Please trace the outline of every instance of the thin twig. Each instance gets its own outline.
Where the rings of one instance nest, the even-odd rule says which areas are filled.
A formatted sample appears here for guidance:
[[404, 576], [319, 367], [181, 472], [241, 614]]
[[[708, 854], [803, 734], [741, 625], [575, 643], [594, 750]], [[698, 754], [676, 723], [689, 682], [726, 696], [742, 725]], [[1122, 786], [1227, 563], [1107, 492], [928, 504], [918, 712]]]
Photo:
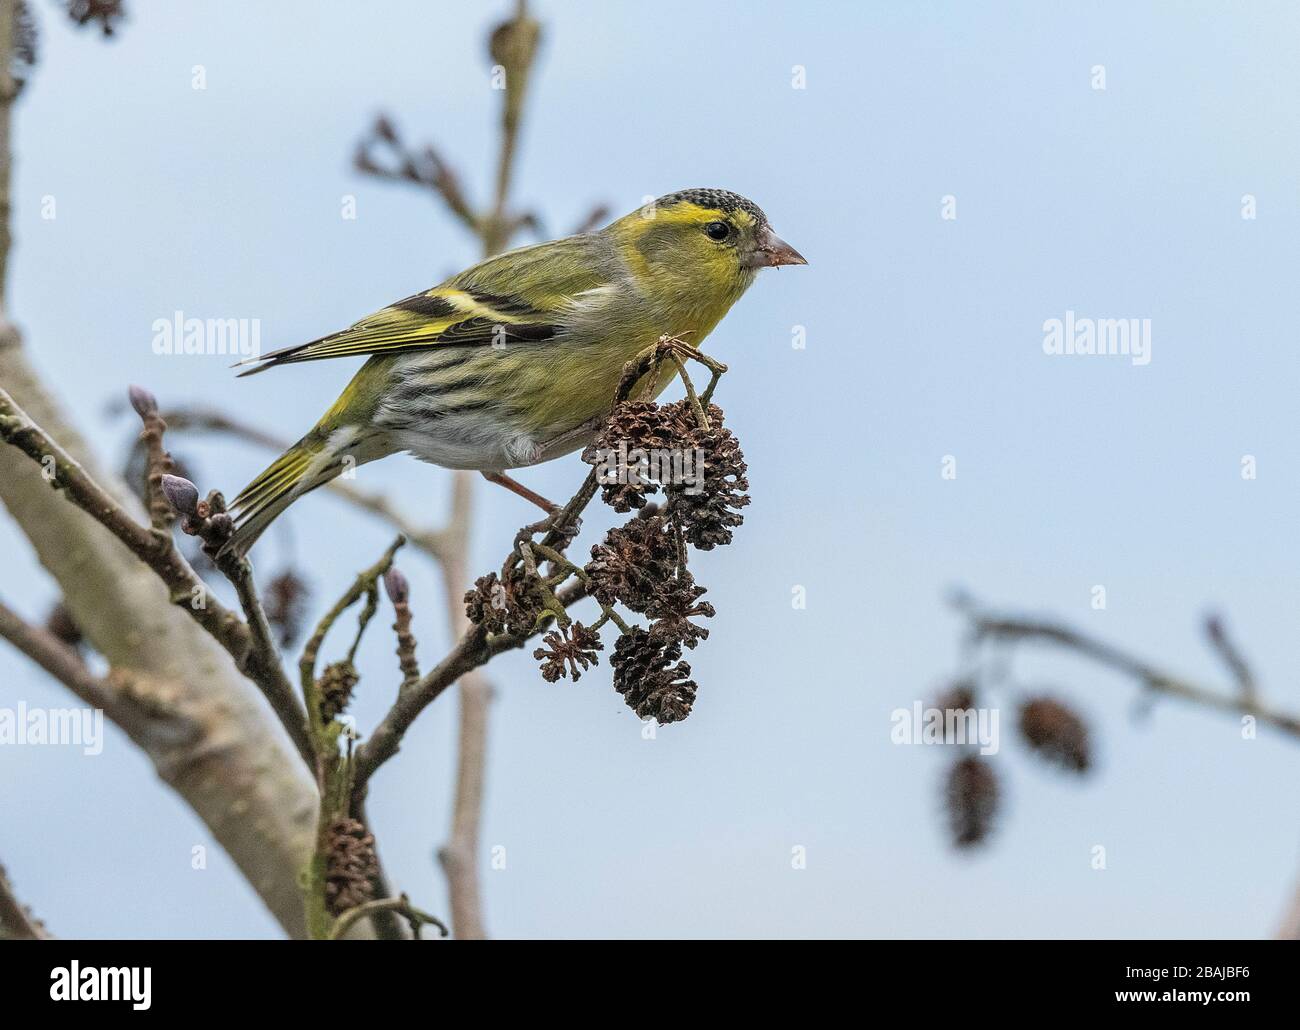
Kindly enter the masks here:
[[[248, 627], [251, 646], [239, 668], [262, 686], [265, 696], [283, 725], [289, 729], [305, 760], [307, 756], [301, 749], [305, 739], [305, 714], [283, 670], [283, 661], [254, 581], [252, 566], [246, 557], [231, 551], [217, 550], [214, 558], [217, 569], [233, 584]], [[129, 390], [130, 403], [142, 420], [141, 438], [146, 449], [146, 483], [147, 501], [154, 533], [171, 538], [170, 528], [176, 516], [167, 493], [167, 483], [184, 486], [177, 498], [184, 498], [187, 507], [192, 492], [196, 498], [198, 492], [189, 481], [174, 476], [175, 466], [165, 446], [166, 422], [159, 413], [158, 402], [151, 392], [134, 384]], [[224, 500], [215, 492], [204, 504], [206, 515], [199, 519], [199, 502], [195, 499], [193, 512], [186, 510], [182, 527], [188, 533], [212, 533], [217, 522], [203, 520], [214, 515], [214, 507], [224, 512]]]
[[1207, 618], [1205, 628], [1208, 641], [1224, 663], [1235, 680], [1239, 692], [1244, 699], [1254, 701], [1257, 697], [1257, 687], [1252, 670], [1234, 641], [1229, 637], [1221, 617], [1216, 615]]
[[42, 466], [48, 482], [107, 529], [166, 584], [171, 602], [185, 611], [233, 657], [238, 668], [253, 680], [272, 704], [285, 729], [304, 758], [310, 756], [303, 721], [286, 709], [285, 698], [293, 693], [281, 666], [258, 661], [253, 631], [236, 614], [225, 607], [199, 577], [179, 551], [170, 533], [139, 525], [113, 497], [89, 476], [83, 467], [26, 415], [8, 393], [0, 388], [0, 438]]
[[[319, 651], [329, 631], [341, 615], [364, 595], [372, 595], [376, 590], [377, 581], [389, 568], [397, 551], [405, 544], [405, 538], [399, 535], [375, 564], [360, 573], [348, 589], [322, 617], [304, 647], [299, 662], [300, 681], [310, 720], [314, 730], [319, 732], [321, 719], [319, 700], [317, 696], [315, 668]], [[374, 613], [374, 608], [367, 605], [368, 614], [363, 612], [357, 636], [349, 655], [354, 654], [366, 624]]]
[[[415, 684], [414, 688], [401, 695], [358, 749], [356, 755], [356, 783], [359, 790], [381, 765], [398, 752], [403, 737], [420, 713], [463, 675], [478, 668], [505, 651], [517, 649], [546, 629], [551, 621], [548, 616], [524, 634], [502, 633], [488, 636], [481, 626], [472, 626], [447, 655]], [[559, 591], [557, 597], [566, 608], [587, 597], [586, 587], [579, 580]]]
[[146, 478], [145, 482], [146, 504], [150, 517], [152, 528], [157, 531], [165, 531], [171, 526], [174, 516], [161, 488], [162, 476], [176, 472], [174, 462], [165, 447], [164, 440], [167, 424], [159, 413], [156, 399], [148, 390], [132, 385], [129, 391], [130, 401], [142, 421], [140, 444], [145, 450]]
[[352, 785], [354, 762], [350, 741], [346, 760], [339, 756], [338, 741], [344, 724], [324, 711], [322, 692], [315, 670], [318, 654], [330, 630], [345, 611], [364, 596], [368, 599], [359, 617], [356, 637], [348, 653], [348, 662], [352, 662], [366, 627], [377, 609], [378, 580], [390, 569], [395, 554], [406, 542], [400, 534], [376, 563], [358, 575], [349, 588], [322, 618], [304, 647], [299, 663], [301, 687], [308, 714], [309, 734], [320, 801], [315, 849], [305, 874], [305, 908], [308, 931], [312, 939], [321, 939], [331, 934], [326, 896], [326, 873], [333, 825], [347, 810], [360, 810]]
[[[481, 219], [465, 196], [458, 177], [432, 145], [417, 153], [407, 148], [394, 124], [388, 117], [380, 115], [375, 121], [368, 135], [358, 143], [354, 156], [354, 167], [360, 172], [381, 179], [412, 184], [429, 190], [444, 201], [450, 212], [475, 234], [481, 234], [484, 228]], [[381, 149], [387, 151], [392, 160], [386, 164], [378, 153]]]
[[437, 927], [441, 937], [447, 937], [450, 931], [440, 919], [413, 906], [404, 894], [397, 898], [386, 898], [365, 902], [346, 911], [337, 917], [328, 935], [331, 940], [341, 939], [354, 924], [364, 918], [383, 912], [396, 912], [408, 919], [414, 937], [419, 940], [421, 927], [425, 925], [433, 925]]
[[593, 206], [586, 215], [574, 228], [571, 235], [579, 235], [594, 232], [608, 219], [611, 213], [608, 206], [602, 203]]
[[[954, 606], [969, 620], [973, 645], [986, 639], [1014, 643], [1032, 641], [1059, 646], [1133, 678], [1147, 691], [1179, 698], [1213, 710], [1249, 716], [1294, 738], [1300, 739], [1300, 715], [1270, 706], [1260, 700], [1254, 677], [1244, 657], [1228, 637], [1220, 619], [1214, 617], [1207, 621], [1206, 630], [1209, 641], [1233, 675], [1235, 690], [1231, 693], [1206, 686], [1163, 670], [1148, 661], [1120, 648], [1058, 622], [1035, 618], [998, 615], [983, 609], [967, 596], [960, 595], [954, 599]], [[1277, 933], [1280, 939], [1300, 938], [1300, 887], [1296, 887]]]
[[1032, 641], [1051, 643], [1084, 656], [1132, 677], [1149, 690], [1190, 701], [1212, 709], [1252, 716], [1260, 722], [1300, 739], [1300, 715], [1276, 709], [1240, 692], [1229, 694], [1164, 671], [1149, 662], [1106, 642], [1053, 621], [995, 615], [974, 607], [968, 599], [963, 599], [959, 606], [970, 622], [974, 639], [992, 639], [1011, 642]]
[[252, 643], [241, 669], [259, 684], [281, 723], [298, 731], [290, 733], [305, 760], [309, 756], [303, 747], [305, 740], [305, 712], [284, 671], [278, 646], [255, 585], [251, 565], [245, 557], [232, 555], [218, 559], [217, 566], [232, 582], [246, 618]]

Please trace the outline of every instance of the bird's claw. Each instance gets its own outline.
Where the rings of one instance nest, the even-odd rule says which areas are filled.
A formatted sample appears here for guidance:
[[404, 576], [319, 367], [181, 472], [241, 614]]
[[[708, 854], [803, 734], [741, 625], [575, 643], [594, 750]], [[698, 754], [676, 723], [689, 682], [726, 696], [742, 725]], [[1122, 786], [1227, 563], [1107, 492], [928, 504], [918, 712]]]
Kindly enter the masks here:
[[559, 539], [559, 549], [563, 550], [581, 531], [582, 523], [581, 517], [575, 514], [566, 519], [564, 507], [556, 506], [542, 519], [521, 528], [515, 538], [515, 546], [530, 540], [539, 533], [555, 533]]

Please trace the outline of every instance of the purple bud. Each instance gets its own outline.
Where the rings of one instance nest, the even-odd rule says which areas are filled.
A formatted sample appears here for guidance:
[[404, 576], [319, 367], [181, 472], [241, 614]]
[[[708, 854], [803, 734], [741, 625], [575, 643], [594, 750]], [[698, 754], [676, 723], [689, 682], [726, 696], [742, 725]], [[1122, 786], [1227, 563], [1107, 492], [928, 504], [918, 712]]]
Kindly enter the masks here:
[[395, 567], [390, 567], [384, 576], [384, 584], [386, 592], [391, 602], [395, 605], [407, 603], [409, 596], [409, 582], [403, 573]]
[[199, 497], [197, 487], [190, 480], [174, 475], [164, 474], [161, 479], [161, 486], [164, 494], [172, 508], [180, 514], [191, 515], [195, 514]]
[[158, 413], [158, 403], [155, 396], [148, 390], [137, 385], [130, 385], [128, 392], [130, 402], [133, 408], [142, 419]]

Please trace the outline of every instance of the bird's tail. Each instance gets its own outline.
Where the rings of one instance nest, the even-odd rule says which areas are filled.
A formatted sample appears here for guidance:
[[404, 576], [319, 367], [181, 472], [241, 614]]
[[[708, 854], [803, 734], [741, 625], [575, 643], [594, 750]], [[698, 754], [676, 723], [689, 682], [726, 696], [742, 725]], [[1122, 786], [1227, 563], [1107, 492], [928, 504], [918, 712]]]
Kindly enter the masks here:
[[297, 499], [357, 465], [381, 456], [357, 428], [347, 427], [330, 430], [323, 422], [284, 453], [243, 489], [230, 505], [237, 529], [222, 549], [243, 556], [274, 520]]

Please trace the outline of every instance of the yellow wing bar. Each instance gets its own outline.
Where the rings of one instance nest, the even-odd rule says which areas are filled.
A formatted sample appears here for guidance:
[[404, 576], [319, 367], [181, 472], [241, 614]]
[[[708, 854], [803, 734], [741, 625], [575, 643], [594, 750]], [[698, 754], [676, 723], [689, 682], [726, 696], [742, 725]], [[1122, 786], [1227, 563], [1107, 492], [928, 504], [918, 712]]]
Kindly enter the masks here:
[[397, 353], [439, 346], [482, 346], [511, 342], [547, 340], [560, 330], [553, 322], [553, 314], [540, 311], [520, 298], [444, 288], [436, 288], [401, 300], [354, 324], [351, 328], [302, 344], [273, 351], [237, 364], [257, 364], [239, 375], [251, 375], [282, 364], [342, 357]]

